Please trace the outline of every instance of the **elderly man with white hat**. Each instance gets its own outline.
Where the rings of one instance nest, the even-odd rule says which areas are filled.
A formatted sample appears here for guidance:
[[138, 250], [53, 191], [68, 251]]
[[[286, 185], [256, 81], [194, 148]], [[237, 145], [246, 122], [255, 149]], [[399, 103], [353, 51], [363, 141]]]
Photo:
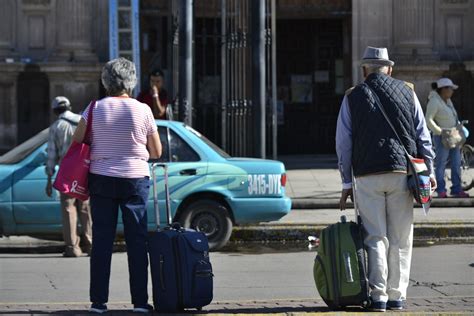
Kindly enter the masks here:
[[[414, 91], [413, 85], [391, 77], [394, 62], [389, 60], [387, 48], [367, 47], [361, 63], [364, 78], [364, 82], [347, 91], [343, 99], [337, 123], [336, 144], [343, 189], [340, 204], [341, 210], [345, 210], [347, 198], [352, 195], [354, 181], [357, 203], [366, 234], [364, 241], [368, 254], [368, 274], [371, 304], [369, 308], [374, 311], [396, 310], [404, 307], [408, 288], [412, 251], [413, 227], [413, 197], [408, 188], [407, 179], [408, 161], [403, 147], [414, 157], [424, 158], [430, 174], [431, 185], [435, 188], [436, 182], [432, 174], [434, 154], [432, 150], [431, 138], [428, 130], [420, 103]], [[398, 139], [383, 115], [376, 101], [377, 97], [400, 138], [402, 143]]]
[[453, 93], [458, 87], [448, 78], [441, 78], [432, 84], [433, 89], [430, 93], [428, 99], [428, 103], [425, 117], [429, 128], [433, 134], [433, 143], [436, 151], [435, 168], [436, 179], [438, 183], [437, 192], [439, 198], [447, 198], [447, 194], [445, 178], [445, 170], [449, 159], [451, 163], [451, 177], [452, 185], [450, 194], [455, 197], [466, 198], [470, 195], [462, 190], [461, 177], [461, 155], [462, 137], [459, 143], [452, 143], [453, 148], [443, 146], [443, 138], [449, 138], [451, 132], [459, 123], [458, 115], [451, 99]]
[[[60, 162], [66, 153], [72, 141], [72, 137], [81, 117], [81, 116], [72, 112], [70, 102], [65, 96], [56, 96], [52, 102], [52, 109], [54, 113], [58, 118], [50, 127], [49, 132], [47, 151], [48, 156], [46, 166], [46, 171], [48, 178], [46, 188], [46, 193], [50, 198], [53, 192], [52, 183], [52, 177], [54, 176], [56, 167]], [[92, 231], [90, 209], [88, 201], [82, 202], [79, 200], [62, 193], [60, 193], [60, 197], [62, 216], [63, 236], [66, 247], [63, 255], [66, 257], [78, 257], [83, 254], [79, 245], [80, 239], [77, 233], [77, 219], [79, 213], [79, 218], [83, 232], [84, 239], [83, 243], [85, 252], [90, 253], [92, 240]]]

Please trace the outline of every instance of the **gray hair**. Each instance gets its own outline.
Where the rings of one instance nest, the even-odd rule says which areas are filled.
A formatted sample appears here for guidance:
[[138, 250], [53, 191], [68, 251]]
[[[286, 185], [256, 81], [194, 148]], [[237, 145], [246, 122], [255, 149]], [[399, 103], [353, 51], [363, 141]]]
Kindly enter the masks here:
[[111, 60], [106, 63], [102, 70], [101, 79], [102, 83], [109, 95], [116, 96], [125, 93], [130, 94], [137, 83], [136, 70], [134, 63], [122, 57], [115, 59]]
[[388, 74], [389, 68], [389, 66], [385, 65], [377, 64], [373, 64], [367, 63], [362, 66], [367, 69], [367, 74], [376, 73], [381, 73]]

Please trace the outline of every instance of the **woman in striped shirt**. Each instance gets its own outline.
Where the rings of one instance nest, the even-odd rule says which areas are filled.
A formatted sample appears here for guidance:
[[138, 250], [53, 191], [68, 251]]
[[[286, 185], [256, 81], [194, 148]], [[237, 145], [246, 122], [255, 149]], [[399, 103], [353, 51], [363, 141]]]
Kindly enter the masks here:
[[90, 200], [92, 217], [93, 246], [91, 255], [90, 288], [91, 312], [102, 313], [107, 312], [107, 306], [112, 252], [116, 229], [119, 206], [122, 212], [130, 278], [130, 289], [135, 312], [147, 312], [152, 308], [148, 303], [147, 285], [148, 269], [147, 244], [147, 216], [146, 205], [150, 189], [148, 158], [159, 158], [161, 154], [161, 144], [152, 112], [148, 106], [129, 97], [137, 82], [135, 65], [126, 59], [119, 58], [110, 61], [103, 67], [101, 79], [108, 96], [88, 106], [84, 113], [74, 136], [75, 141], [82, 142], [85, 134], [89, 110], [92, 111], [92, 124], [91, 161], [89, 179]]

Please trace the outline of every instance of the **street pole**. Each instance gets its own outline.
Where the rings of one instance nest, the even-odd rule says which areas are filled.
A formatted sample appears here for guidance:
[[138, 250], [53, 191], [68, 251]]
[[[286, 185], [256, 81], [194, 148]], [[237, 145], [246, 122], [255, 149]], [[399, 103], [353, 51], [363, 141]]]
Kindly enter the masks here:
[[193, 16], [193, 0], [180, 0], [179, 15], [179, 96], [179, 120], [191, 126], [192, 122], [193, 92], [193, 23], [194, 25]]
[[271, 74], [272, 85], [271, 83], [272, 90], [272, 94], [271, 98], [272, 102], [272, 159], [276, 160], [278, 151], [277, 149], [278, 143], [277, 144], [278, 135], [277, 106], [277, 91], [276, 64], [277, 66], [276, 59], [276, 0], [271, 0], [271, 63]]
[[251, 0], [252, 32], [252, 104], [254, 116], [254, 156], [260, 158], [265, 158], [266, 150], [265, 112], [266, 108], [265, 103], [266, 99], [265, 90], [265, 47], [265, 1], [261, 0]]
[[227, 95], [226, 91], [227, 87], [227, 69], [226, 65], [227, 59], [227, 46], [226, 31], [227, 16], [226, 12], [227, 8], [226, 4], [227, 0], [221, 0], [221, 58], [221, 147], [225, 150], [227, 150]]

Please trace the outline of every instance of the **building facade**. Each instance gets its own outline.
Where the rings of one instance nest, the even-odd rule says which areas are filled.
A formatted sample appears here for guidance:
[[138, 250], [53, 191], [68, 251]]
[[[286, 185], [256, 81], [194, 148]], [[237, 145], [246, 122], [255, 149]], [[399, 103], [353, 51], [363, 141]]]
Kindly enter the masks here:
[[[391, 59], [395, 61], [394, 76], [414, 83], [421, 102], [425, 106], [431, 83], [441, 76], [448, 76], [461, 87], [452, 98], [462, 119], [469, 119], [474, 125], [474, 0], [276, 0], [275, 20], [276, 58], [276, 81], [278, 112], [278, 154], [301, 154], [334, 153], [335, 122], [344, 91], [361, 80], [359, 61], [367, 45], [388, 47]], [[74, 111], [79, 112], [92, 100], [104, 96], [100, 83], [101, 66], [109, 59], [109, 4], [107, 0], [1, 0], [0, 5], [0, 114], [0, 152], [5, 152], [49, 125], [54, 119], [50, 109], [51, 99], [58, 94], [70, 98]], [[218, 144], [222, 143], [221, 133], [222, 125], [221, 82], [222, 78], [221, 45], [228, 36], [222, 36], [222, 3], [244, 12], [247, 0], [195, 0], [194, 5], [194, 83], [193, 125]], [[146, 88], [146, 74], [149, 69], [159, 67], [165, 71], [169, 101], [173, 102], [178, 94], [177, 79], [177, 0], [139, 0], [141, 83]], [[118, 0], [119, 5], [130, 1]]]
[[54, 118], [50, 109], [51, 99], [57, 95], [64, 95], [70, 98], [74, 110], [79, 112], [90, 99], [99, 95], [99, 80], [101, 63], [107, 59], [107, 25], [100, 20], [107, 16], [107, 1], [68, 0], [1, 0], [0, 6], [0, 151], [6, 151], [47, 127]]

